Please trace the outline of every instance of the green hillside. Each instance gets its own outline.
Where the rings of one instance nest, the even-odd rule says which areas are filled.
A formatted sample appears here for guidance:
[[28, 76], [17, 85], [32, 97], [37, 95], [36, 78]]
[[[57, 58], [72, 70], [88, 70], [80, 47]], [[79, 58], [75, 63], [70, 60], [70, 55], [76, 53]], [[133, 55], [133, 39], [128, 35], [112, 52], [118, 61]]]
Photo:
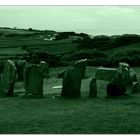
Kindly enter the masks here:
[[[74, 61], [87, 58], [88, 60], [88, 65], [91, 66], [117, 66], [119, 62], [125, 62], [133, 66], [139, 66], [140, 64], [140, 36], [131, 34], [126, 35], [114, 36], [116, 37], [110, 36], [96, 36], [92, 38], [87, 35], [77, 34], [74, 32], [62, 32], [58, 33], [54, 31], [45, 30], [45, 31], [36, 30], [30, 29], [32, 30], [26, 29], [27, 30], [21, 29], [11, 29], [13, 28], [8, 29], [0, 28], [0, 33], [9, 34], [16, 34], [16, 36], [0, 36], [0, 60], [6, 59], [10, 58], [10, 59], [14, 58], [18, 59], [25, 58], [24, 56], [28, 55], [29, 52], [38, 51], [43, 52], [45, 55], [39, 59], [48, 60], [46, 53], [50, 53], [48, 54], [53, 54], [53, 59], [51, 55], [50, 58], [50, 64], [56, 62], [60, 64], [68, 65], [73, 63]], [[25, 36], [19, 35], [21, 34], [25, 34]], [[32, 34], [31, 37], [27, 35]], [[55, 36], [60, 35], [58, 38]], [[80, 51], [78, 50], [81, 49]]]
[[17, 48], [21, 47], [26, 46], [29, 48], [47, 48], [48, 45], [49, 47], [55, 45], [60, 45], [60, 46], [65, 44], [69, 45], [70, 44], [75, 44], [70, 42], [72, 41], [68, 39], [66, 40], [51, 41], [45, 40], [42, 38], [34, 38], [36, 37], [32, 38], [18, 37], [11, 37], [7, 38], [0, 38], [0, 48]]
[[140, 50], [140, 43], [136, 43], [132, 44], [123, 46], [118, 46], [120, 47], [110, 49], [105, 51], [108, 55], [111, 55], [116, 52], [122, 50], [123, 51], [127, 50], [131, 50], [132, 48], [132, 50], [136, 49]]
[[23, 34], [30, 34], [35, 33], [35, 31], [31, 31], [22, 29], [16, 29], [8, 28], [10, 29], [6, 28], [0, 28], [0, 33], [9, 34], [10, 33]]
[[7, 37], [3, 38], [0, 38], [0, 59], [3, 59], [12, 57], [20, 55], [24, 56], [23, 55], [27, 54], [26, 50], [33, 51], [44, 51], [50, 53], [60, 53], [71, 52], [77, 50], [79, 45], [78, 43], [72, 43], [71, 40], [66, 39], [68, 40], [51, 41], [47, 41], [42, 38], [34, 38], [16, 37]]

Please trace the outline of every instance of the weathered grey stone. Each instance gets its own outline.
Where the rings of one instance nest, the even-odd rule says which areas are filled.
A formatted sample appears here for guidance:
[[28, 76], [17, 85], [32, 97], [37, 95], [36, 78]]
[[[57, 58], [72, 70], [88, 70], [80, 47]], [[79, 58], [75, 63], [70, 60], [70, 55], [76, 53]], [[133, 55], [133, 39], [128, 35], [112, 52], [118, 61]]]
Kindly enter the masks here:
[[131, 69], [130, 72], [130, 80], [132, 85], [133, 82], [137, 82], [138, 80], [137, 79], [137, 75], [133, 69]]
[[27, 60], [18, 60], [16, 64], [17, 71], [18, 79], [19, 80], [23, 80], [23, 74], [24, 68], [26, 61]]
[[83, 79], [85, 76], [87, 63], [87, 59], [81, 59], [83, 60], [76, 61], [74, 66], [76, 67], [74, 68], [79, 68], [81, 72], [82, 76]]
[[135, 93], [140, 92], [140, 86], [138, 82], [133, 82], [132, 85], [131, 89], [131, 93]]
[[8, 59], [5, 63], [4, 67], [3, 72], [1, 75], [1, 95], [8, 96], [13, 96], [14, 92], [14, 86], [16, 79], [16, 75], [17, 69], [16, 69], [14, 61], [9, 60]]
[[49, 76], [49, 66], [47, 62], [43, 61], [41, 61], [40, 64], [41, 70], [43, 73], [44, 77], [48, 78]]
[[120, 62], [119, 65], [118, 72], [121, 73], [123, 82], [127, 85], [131, 85], [130, 74], [130, 66], [126, 63], [124, 63]]
[[43, 96], [43, 78], [46, 77], [46, 72], [45, 72], [47, 68], [44, 64], [37, 64], [27, 63], [25, 64], [24, 73], [24, 84], [26, 92], [26, 95], [30, 94], [34, 96], [39, 96], [39, 97]]
[[65, 70], [65, 74], [63, 78], [62, 86], [61, 97], [65, 97], [72, 98], [81, 97], [81, 83], [82, 79], [80, 70], [77, 68], [73, 68], [71, 69], [70, 69], [66, 71]]
[[118, 73], [117, 69], [110, 68], [106, 68], [100, 67], [98, 69], [97, 67], [96, 75], [95, 76], [97, 80], [100, 80], [111, 81]]
[[91, 79], [93, 80], [90, 81], [89, 88], [89, 96], [90, 98], [94, 98], [97, 97], [97, 87], [96, 78], [95, 77]]
[[119, 66], [118, 71], [119, 73], [123, 73], [124, 68], [125, 69], [130, 70], [130, 67], [127, 63], [123, 62], [119, 62]]

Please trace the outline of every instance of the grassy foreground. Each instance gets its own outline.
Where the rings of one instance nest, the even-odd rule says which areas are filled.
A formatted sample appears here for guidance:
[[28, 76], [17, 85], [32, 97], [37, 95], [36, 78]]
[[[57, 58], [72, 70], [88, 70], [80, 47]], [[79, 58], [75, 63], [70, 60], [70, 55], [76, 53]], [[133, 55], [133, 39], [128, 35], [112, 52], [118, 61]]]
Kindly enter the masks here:
[[[45, 97], [41, 99], [29, 98], [23, 97], [24, 92], [23, 87], [23, 83], [16, 83], [16, 87], [15, 92], [19, 95], [14, 97], [8, 98], [0, 98], [0, 133], [3, 134], [140, 134], [140, 94], [130, 94], [129, 89], [126, 96], [115, 99], [111, 99], [105, 98], [106, 96], [105, 85], [106, 87], [107, 82], [103, 81], [98, 81], [98, 98], [94, 99], [88, 99], [88, 86], [90, 81], [90, 77], [95, 75], [96, 68], [92, 67], [88, 67], [86, 72], [87, 77], [82, 82], [82, 89], [81, 87], [82, 95], [82, 99], [62, 99], [58, 96], [54, 95], [60, 95], [61, 89], [54, 89], [51, 87], [61, 85], [62, 79], [56, 78], [57, 73], [64, 68], [54, 68], [50, 70], [51, 78], [44, 80], [44, 91]], [[139, 68], [135, 69], [139, 76], [140, 72]]]

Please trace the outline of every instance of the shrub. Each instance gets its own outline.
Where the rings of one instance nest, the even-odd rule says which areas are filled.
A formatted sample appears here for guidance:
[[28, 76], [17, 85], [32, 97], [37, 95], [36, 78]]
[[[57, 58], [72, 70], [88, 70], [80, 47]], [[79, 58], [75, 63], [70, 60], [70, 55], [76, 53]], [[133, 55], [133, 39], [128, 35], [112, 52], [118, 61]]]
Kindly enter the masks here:
[[70, 54], [67, 54], [61, 57], [62, 60], [71, 61], [71, 60], [75, 60], [86, 59], [87, 58], [88, 59], [92, 59], [98, 57], [98, 58], [101, 57], [106, 57], [106, 54], [103, 52], [96, 49], [90, 50], [91, 49], [87, 49], [85, 50], [81, 50], [74, 52]]
[[119, 50], [114, 53], [110, 58], [111, 59], [115, 61], [111, 61], [115, 64], [114, 65], [117, 63], [121, 62], [125, 62], [131, 65], [131, 66], [135, 66], [140, 65], [140, 49], [138, 48], [133, 48], [131, 49]]
[[16, 37], [21, 36], [19, 34], [15, 33], [8, 33], [10, 34], [5, 34], [5, 37]]
[[116, 77], [114, 78], [113, 79], [109, 84], [108, 84], [106, 88], [107, 94], [108, 96], [112, 96], [112, 97], [124, 95], [125, 91], [126, 93], [126, 88], [122, 82], [122, 78], [120, 74]]
[[134, 43], [140, 42], [140, 35], [130, 34], [123, 34], [125, 35], [112, 36], [108, 36], [104, 35], [94, 36], [93, 38], [87, 37], [81, 41], [80, 49], [81, 48], [86, 48], [91, 49], [96, 48], [100, 50], [104, 50], [114, 48], [120, 46], [122, 46]]
[[60, 60], [60, 56], [59, 56], [55, 54], [51, 54], [47, 52], [37, 51], [28, 52], [30, 53], [30, 54], [29, 58], [26, 58], [30, 60], [28, 61], [30, 61], [34, 53], [35, 53], [37, 59], [40, 59], [37, 61], [44, 61], [48, 63], [49, 65], [49, 66], [53, 67], [60, 66], [66, 66], [67, 64]]
[[29, 31], [33, 31], [33, 29], [31, 28], [28, 29]]
[[114, 39], [113, 41], [115, 46], [116, 46], [126, 45], [138, 42], [140, 42], [140, 36], [135, 34], [124, 34], [115, 38]]
[[49, 65], [50, 66], [54, 67], [62, 65], [61, 64], [60, 59], [61, 58], [56, 55], [52, 54], [48, 54], [48, 56], [47, 60], [46, 60]]
[[63, 65], [68, 65], [73, 63], [74, 61], [87, 58], [88, 60], [87, 64], [90, 66], [104, 66], [109, 67], [118, 66], [118, 63], [121, 62], [125, 62], [132, 66], [136, 66], [140, 65], [140, 49], [136, 48], [137, 49], [132, 48], [134, 49], [130, 49], [120, 50], [116, 51], [115, 53], [110, 56], [108, 56], [102, 51], [95, 49], [85, 49], [81, 50], [61, 56], [61, 60], [60, 58], [61, 64], [63, 61]]

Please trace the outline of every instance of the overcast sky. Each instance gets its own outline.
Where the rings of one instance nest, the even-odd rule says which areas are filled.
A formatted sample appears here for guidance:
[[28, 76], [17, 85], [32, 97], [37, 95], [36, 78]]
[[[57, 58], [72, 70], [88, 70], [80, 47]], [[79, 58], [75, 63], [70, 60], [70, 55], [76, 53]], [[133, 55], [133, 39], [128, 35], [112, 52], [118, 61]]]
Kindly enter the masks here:
[[71, 31], [89, 33], [87, 34], [95, 35], [108, 34], [106, 35], [124, 34], [128, 33], [133, 34], [140, 34], [140, 6], [0, 6], [0, 27], [11, 27], [26, 28], [43, 29], [59, 31]]

